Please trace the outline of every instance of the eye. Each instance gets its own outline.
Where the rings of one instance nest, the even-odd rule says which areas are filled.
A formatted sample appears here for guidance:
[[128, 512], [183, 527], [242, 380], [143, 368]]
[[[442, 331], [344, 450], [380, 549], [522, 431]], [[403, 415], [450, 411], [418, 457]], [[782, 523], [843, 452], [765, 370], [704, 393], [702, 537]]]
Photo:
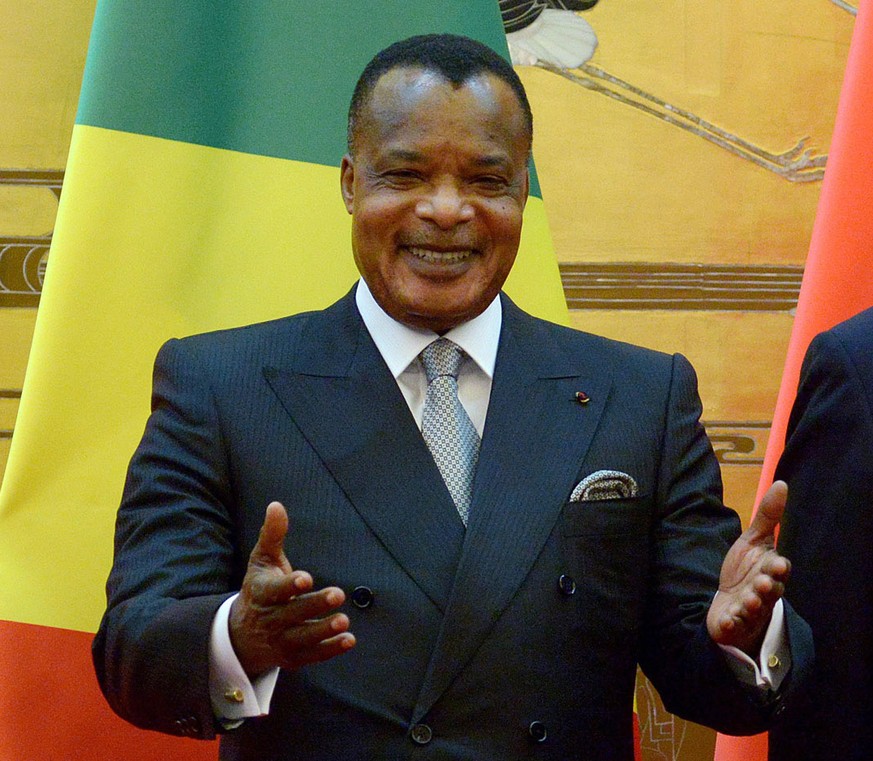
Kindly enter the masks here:
[[391, 187], [404, 188], [410, 187], [420, 182], [421, 178], [420, 173], [412, 169], [406, 168], [398, 168], [385, 171], [380, 176], [382, 181]]
[[497, 175], [479, 175], [474, 178], [472, 182], [473, 186], [482, 191], [491, 193], [504, 191], [508, 185], [507, 181], [504, 177]]

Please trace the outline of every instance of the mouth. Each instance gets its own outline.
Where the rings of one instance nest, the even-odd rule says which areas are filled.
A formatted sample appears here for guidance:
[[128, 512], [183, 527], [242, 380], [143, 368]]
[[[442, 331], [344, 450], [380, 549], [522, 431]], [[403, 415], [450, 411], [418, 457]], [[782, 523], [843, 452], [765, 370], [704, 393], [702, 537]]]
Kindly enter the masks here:
[[449, 265], [463, 262], [472, 257], [474, 253], [472, 249], [438, 250], [416, 246], [405, 246], [403, 249], [417, 259], [430, 264], [444, 264]]

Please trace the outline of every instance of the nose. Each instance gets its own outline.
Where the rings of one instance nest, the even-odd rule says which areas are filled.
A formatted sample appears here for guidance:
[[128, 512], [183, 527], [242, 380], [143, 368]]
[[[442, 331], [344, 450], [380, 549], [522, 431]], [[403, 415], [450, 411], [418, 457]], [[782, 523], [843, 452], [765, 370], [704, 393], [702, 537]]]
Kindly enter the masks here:
[[449, 229], [457, 225], [472, 220], [474, 213], [473, 207], [454, 184], [443, 183], [431, 189], [428, 194], [417, 201], [415, 212], [420, 218], [432, 221], [442, 229]]

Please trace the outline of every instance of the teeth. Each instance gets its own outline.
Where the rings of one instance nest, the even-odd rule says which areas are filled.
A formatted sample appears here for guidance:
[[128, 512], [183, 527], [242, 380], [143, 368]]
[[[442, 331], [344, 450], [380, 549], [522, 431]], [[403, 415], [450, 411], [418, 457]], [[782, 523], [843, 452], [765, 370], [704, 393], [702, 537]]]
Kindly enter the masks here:
[[415, 257], [430, 263], [437, 263], [450, 264], [459, 262], [467, 258], [472, 255], [472, 250], [444, 251], [436, 251], [428, 249], [415, 247], [408, 247], [407, 250]]

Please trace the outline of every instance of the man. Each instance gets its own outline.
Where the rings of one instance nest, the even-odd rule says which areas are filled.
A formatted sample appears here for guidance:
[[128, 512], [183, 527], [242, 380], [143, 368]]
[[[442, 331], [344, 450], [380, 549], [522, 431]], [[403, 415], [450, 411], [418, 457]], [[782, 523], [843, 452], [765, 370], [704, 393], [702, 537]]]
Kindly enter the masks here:
[[770, 758], [779, 761], [862, 761], [873, 754], [873, 570], [873, 555], [870, 545], [873, 534], [873, 309], [869, 309], [818, 336], [809, 347], [802, 369], [797, 396], [789, 421], [785, 449], [776, 472], [789, 483], [789, 497], [778, 546], [794, 563], [795, 572], [786, 590], [787, 597], [810, 624], [815, 638], [816, 664], [802, 697], [770, 734]]
[[[740, 531], [737, 517], [722, 505], [718, 467], [701, 426], [694, 374], [687, 362], [534, 320], [499, 293], [516, 256], [527, 193], [532, 120], [522, 85], [509, 64], [482, 44], [441, 34], [403, 41], [378, 54], [361, 75], [349, 111], [349, 151], [341, 166], [341, 191], [352, 220], [353, 253], [363, 279], [352, 293], [325, 311], [166, 344], [156, 362], [153, 413], [131, 466], [119, 515], [108, 608], [93, 648], [101, 685], [114, 710], [140, 726], [209, 738], [222, 730], [222, 757], [270, 759], [397, 759], [632, 758], [632, 690], [639, 661], [674, 711], [729, 732], [762, 730], [804, 668], [809, 639], [803, 623], [786, 608], [785, 623], [768, 627], [789, 566], [771, 547], [785, 494], [776, 486], [755, 523], [718, 568]], [[751, 656], [786, 633], [791, 649], [758, 674]], [[452, 355], [461, 368], [435, 370], [434, 353]], [[749, 686], [733, 674], [747, 668]], [[715, 643], [738, 648], [730, 656]]]

